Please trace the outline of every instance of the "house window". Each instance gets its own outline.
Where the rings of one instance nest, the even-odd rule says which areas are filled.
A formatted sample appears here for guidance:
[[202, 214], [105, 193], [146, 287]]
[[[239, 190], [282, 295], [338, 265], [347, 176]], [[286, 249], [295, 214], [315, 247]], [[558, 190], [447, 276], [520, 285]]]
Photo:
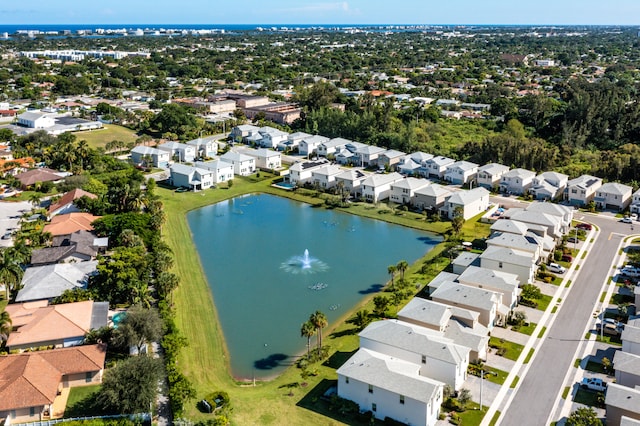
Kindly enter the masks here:
[[369, 393], [373, 393], [373, 385], [369, 384], [368, 387], [368, 391]]
[[499, 262], [499, 268], [503, 268], [503, 263], [501, 262]]
[[405, 399], [404, 395], [400, 395], [399, 398], [399, 400], [400, 404], [404, 405], [405, 401]]
[[376, 403], [372, 403], [372, 411], [375, 412], [377, 411], [377, 405]]
[[92, 373], [90, 372], [86, 372], [85, 379], [86, 383], [91, 383], [92, 379]]
[[29, 415], [32, 416], [36, 415], [35, 414], [35, 407], [30, 407], [30, 411]]
[[422, 355], [422, 361], [421, 359], [422, 364], [426, 364], [426, 355]]
[[345, 383], [347, 383], [348, 385], [349, 381], [349, 377], [345, 377]]

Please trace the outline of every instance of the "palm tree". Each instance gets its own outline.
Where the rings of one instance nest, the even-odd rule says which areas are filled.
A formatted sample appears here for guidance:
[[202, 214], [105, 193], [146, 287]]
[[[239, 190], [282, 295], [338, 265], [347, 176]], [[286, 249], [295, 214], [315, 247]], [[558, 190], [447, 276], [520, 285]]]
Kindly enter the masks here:
[[309, 321], [313, 324], [317, 331], [318, 335], [318, 354], [320, 354], [322, 346], [322, 329], [328, 325], [328, 321], [324, 313], [320, 311], [316, 311], [315, 313], [311, 315]]
[[38, 193], [34, 193], [29, 195], [29, 202], [32, 204], [33, 208], [40, 206], [41, 200], [40, 194], [39, 196]]
[[391, 286], [393, 289], [394, 285], [394, 281], [395, 273], [397, 271], [397, 267], [394, 265], [389, 265], [387, 271], [388, 269], [388, 272], [391, 277]]
[[8, 295], [15, 296], [15, 292], [17, 291], [23, 276], [24, 272], [13, 253], [9, 248], [5, 248], [0, 250], [0, 284], [4, 284]]
[[301, 337], [306, 337], [307, 339], [307, 356], [309, 356], [310, 352], [311, 337], [316, 333], [316, 328], [314, 324], [310, 321], [307, 321], [302, 324], [300, 332], [301, 332]]
[[404, 275], [406, 270], [408, 267], [409, 266], [407, 261], [403, 260], [401, 260], [396, 266], [397, 270], [399, 270], [400, 271], [402, 275], [402, 279], [404, 279]]
[[12, 330], [12, 320], [8, 312], [3, 310], [0, 314], [0, 346], [2, 346], [7, 339]]

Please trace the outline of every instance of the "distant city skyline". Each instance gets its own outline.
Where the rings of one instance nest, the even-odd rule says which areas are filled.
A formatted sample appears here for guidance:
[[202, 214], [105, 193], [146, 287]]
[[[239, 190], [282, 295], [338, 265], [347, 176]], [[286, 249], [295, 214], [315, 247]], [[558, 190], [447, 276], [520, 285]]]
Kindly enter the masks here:
[[614, 0], [607, 2], [592, 0], [540, 0], [533, 2], [498, 0], [473, 1], [469, 0], [458, 0], [454, 3], [434, 0], [402, 0], [394, 2], [378, 0], [321, 1], [289, 0], [246, 0], [237, 2], [202, 0], [183, 0], [178, 2], [166, 0], [111, 0], [107, 2], [89, 2], [85, 0], [60, 0], [53, 2], [43, 1], [26, 3], [6, 2], [0, 6], [0, 25], [91, 24], [196, 24], [219, 25], [242, 24], [252, 25], [333, 24], [418, 24], [551, 25], [638, 25], [640, 14], [640, 0]]

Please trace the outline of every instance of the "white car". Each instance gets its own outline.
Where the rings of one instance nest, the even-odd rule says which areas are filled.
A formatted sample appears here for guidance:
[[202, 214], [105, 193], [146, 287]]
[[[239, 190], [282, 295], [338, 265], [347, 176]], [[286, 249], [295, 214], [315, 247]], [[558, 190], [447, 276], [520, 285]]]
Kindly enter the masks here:
[[566, 268], [556, 263], [550, 263], [547, 267], [547, 268], [550, 272], [562, 274], [566, 271]]
[[629, 216], [625, 216], [622, 220], [623, 224], [624, 223], [630, 224], [634, 222], [633, 221], [631, 217]]

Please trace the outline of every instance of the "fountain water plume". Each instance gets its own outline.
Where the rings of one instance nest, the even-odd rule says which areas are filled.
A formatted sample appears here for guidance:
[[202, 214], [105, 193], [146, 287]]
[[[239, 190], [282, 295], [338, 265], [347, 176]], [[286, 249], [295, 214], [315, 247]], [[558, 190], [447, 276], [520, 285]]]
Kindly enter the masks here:
[[281, 264], [281, 269], [294, 274], [307, 274], [325, 271], [328, 267], [325, 263], [316, 258], [309, 255], [309, 250], [305, 249], [302, 255], [295, 255], [285, 262]]

